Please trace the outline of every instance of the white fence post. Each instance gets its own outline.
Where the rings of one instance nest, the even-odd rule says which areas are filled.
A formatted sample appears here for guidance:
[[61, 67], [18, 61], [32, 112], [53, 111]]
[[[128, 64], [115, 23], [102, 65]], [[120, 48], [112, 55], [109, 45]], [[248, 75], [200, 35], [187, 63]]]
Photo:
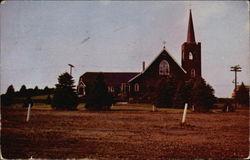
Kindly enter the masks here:
[[187, 110], [188, 104], [186, 102], [185, 105], [182, 119], [182, 124], [186, 123], [185, 122]]
[[152, 111], [155, 112], [155, 105], [152, 105]]
[[26, 121], [27, 123], [29, 121], [30, 117], [31, 105], [32, 104], [28, 104], [27, 116]]

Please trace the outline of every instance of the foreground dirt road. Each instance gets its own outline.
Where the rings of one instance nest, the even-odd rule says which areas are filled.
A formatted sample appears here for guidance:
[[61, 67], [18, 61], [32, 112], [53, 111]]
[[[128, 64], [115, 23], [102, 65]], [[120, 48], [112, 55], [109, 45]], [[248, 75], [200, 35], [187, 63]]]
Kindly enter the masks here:
[[27, 109], [19, 107], [1, 107], [2, 114], [1, 147], [3, 158], [10, 158], [45, 158], [49, 159], [62, 158], [86, 158], [109, 159], [145, 159], [192, 158], [217, 158], [221, 159], [240, 158], [246, 158], [249, 153], [249, 113], [247, 109], [238, 111], [233, 113], [188, 113], [186, 122], [192, 126], [182, 127], [179, 125], [182, 115], [181, 113], [168, 112], [130, 111], [91, 112], [85, 111], [60, 111], [36, 109], [32, 109], [31, 120], [29, 123], [25, 123]]

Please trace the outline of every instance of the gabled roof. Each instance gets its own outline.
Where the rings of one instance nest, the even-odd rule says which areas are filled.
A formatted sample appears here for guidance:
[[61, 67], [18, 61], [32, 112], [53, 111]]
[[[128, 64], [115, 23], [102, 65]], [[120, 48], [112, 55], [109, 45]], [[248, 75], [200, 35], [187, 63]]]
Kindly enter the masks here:
[[139, 74], [139, 72], [85, 72], [80, 78], [81, 80], [81, 77], [84, 84], [88, 83], [92, 83], [96, 80], [97, 76], [101, 73], [103, 74], [105, 83], [110, 86], [117, 86], [121, 84], [122, 83], [127, 83], [130, 79]]
[[146, 72], [150, 66], [156, 61], [156, 58], [157, 60], [159, 56], [164, 52], [168, 55], [170, 56], [170, 57], [174, 62], [175, 63], [176, 63], [179, 68], [186, 74], [187, 73], [179, 64], [171, 55], [172, 54], [168, 54], [170, 53], [165, 49], [165, 46], [163, 49], [158, 55], [150, 64], [150, 65], [148, 65], [146, 69], [142, 72], [134, 77], [127, 82], [131, 82], [138, 77]]

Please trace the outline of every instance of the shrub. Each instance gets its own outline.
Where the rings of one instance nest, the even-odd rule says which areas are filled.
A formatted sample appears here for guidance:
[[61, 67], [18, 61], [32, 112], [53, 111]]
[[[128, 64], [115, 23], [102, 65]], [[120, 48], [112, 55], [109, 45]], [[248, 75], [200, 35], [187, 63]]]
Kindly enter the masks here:
[[157, 84], [156, 91], [155, 89], [154, 96], [154, 102], [153, 102], [156, 107], [164, 108], [169, 107], [173, 107], [173, 101], [176, 90], [176, 81], [173, 77], [169, 76], [165, 77], [162, 77]]
[[102, 73], [100, 73], [97, 77], [95, 81], [92, 89], [91, 92], [88, 92], [87, 97], [86, 109], [91, 110], [109, 110], [111, 105], [112, 105], [113, 101], [112, 96], [108, 91], [107, 87], [104, 80], [104, 77]]
[[216, 99], [214, 95], [214, 91], [212, 87], [208, 84], [205, 81], [202, 77], [197, 77], [195, 81], [192, 92], [192, 103], [194, 104], [196, 111], [207, 111], [211, 108], [214, 103]]

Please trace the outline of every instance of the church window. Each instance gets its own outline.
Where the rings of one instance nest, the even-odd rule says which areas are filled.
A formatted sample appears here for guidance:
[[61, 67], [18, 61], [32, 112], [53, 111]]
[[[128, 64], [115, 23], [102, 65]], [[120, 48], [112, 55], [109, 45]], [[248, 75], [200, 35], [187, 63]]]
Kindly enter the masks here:
[[83, 95], [84, 92], [84, 88], [83, 87], [79, 87], [78, 90], [78, 94]]
[[191, 72], [191, 77], [193, 77], [194, 79], [196, 72], [195, 74], [195, 69], [192, 69]]
[[193, 60], [193, 55], [190, 51], [189, 54], [189, 60]]
[[113, 93], [114, 91], [114, 87], [112, 86], [108, 86], [108, 92], [109, 92]]
[[135, 92], [139, 92], [139, 84], [137, 82], [134, 86], [134, 90]]
[[86, 86], [82, 81], [79, 86], [77, 91], [79, 95], [86, 95]]
[[121, 92], [124, 92], [125, 94], [127, 86], [126, 83], [122, 83], [121, 86]]
[[166, 60], [162, 60], [159, 65], [159, 75], [168, 75], [170, 73], [170, 69], [169, 64]]

